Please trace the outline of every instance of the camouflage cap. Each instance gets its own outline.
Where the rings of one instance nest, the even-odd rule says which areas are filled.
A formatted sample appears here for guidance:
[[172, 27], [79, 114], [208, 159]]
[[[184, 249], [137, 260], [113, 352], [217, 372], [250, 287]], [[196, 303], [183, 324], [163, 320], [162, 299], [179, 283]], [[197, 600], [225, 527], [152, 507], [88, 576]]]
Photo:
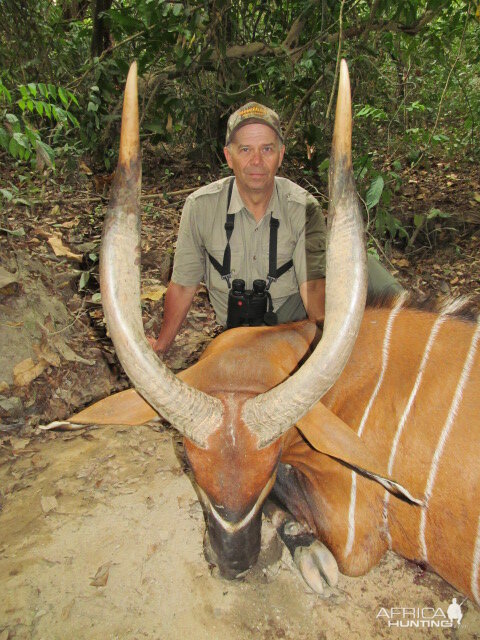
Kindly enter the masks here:
[[227, 125], [226, 142], [226, 146], [230, 143], [234, 132], [246, 124], [255, 123], [266, 124], [276, 132], [283, 143], [283, 135], [281, 129], [279, 116], [275, 111], [256, 102], [249, 102], [230, 115]]

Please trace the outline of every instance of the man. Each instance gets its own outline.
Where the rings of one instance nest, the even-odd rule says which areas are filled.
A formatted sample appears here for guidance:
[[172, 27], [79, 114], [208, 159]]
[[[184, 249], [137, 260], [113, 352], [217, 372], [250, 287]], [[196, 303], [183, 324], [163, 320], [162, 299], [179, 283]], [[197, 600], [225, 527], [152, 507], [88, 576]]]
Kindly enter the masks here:
[[234, 178], [223, 179], [201, 188], [187, 198], [181, 219], [172, 277], [166, 293], [163, 323], [157, 340], [150, 340], [155, 351], [160, 354], [168, 350], [188, 312], [199, 284], [204, 280], [218, 323], [226, 326], [228, 295], [232, 279], [243, 279], [250, 290], [254, 280], [265, 280], [279, 323], [307, 318], [315, 322], [323, 320], [325, 303], [325, 246], [326, 230], [324, 218], [318, 202], [302, 188], [289, 180], [275, 176], [284, 158], [285, 148], [278, 115], [269, 108], [251, 101], [231, 115], [228, 121], [224, 151], [228, 166], [233, 170]]

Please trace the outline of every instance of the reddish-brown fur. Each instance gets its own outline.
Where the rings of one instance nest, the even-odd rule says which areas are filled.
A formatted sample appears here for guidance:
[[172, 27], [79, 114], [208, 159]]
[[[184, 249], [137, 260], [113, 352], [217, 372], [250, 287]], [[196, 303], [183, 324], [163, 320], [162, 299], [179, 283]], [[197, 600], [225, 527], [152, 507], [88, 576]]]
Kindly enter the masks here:
[[[424, 557], [419, 539], [421, 508], [390, 496], [388, 503], [388, 525], [394, 551], [413, 560], [426, 561], [437, 572], [465, 593], [472, 596], [471, 575], [480, 511], [480, 422], [479, 418], [480, 354], [478, 349], [456, 418], [445, 444], [428, 507], [425, 535], [428, 558]], [[327, 456], [314, 452], [293, 429], [286, 435], [282, 460], [299, 468], [305, 476], [313, 505], [306, 517], [311, 524], [312, 516], [317, 534], [331, 548], [343, 572], [353, 575], [362, 574], [376, 564], [388, 547], [387, 531], [382, 514], [386, 491], [374, 482], [357, 475], [357, 493], [355, 515], [355, 542], [350, 555], [345, 552], [351, 489], [351, 471]], [[424, 496], [433, 456], [450, 407], [476, 325], [453, 316], [446, 320], [437, 334], [413, 405], [399, 441], [391, 476], [417, 497]], [[405, 308], [394, 321], [387, 369], [376, 400], [372, 406], [362, 439], [375, 454], [386, 476], [395, 432], [415, 382], [422, 356], [437, 314]], [[383, 336], [390, 309], [367, 309], [357, 343], [343, 374], [322, 402], [353, 429], [357, 431], [368, 400], [380, 376]]]
[[[407, 558], [428, 563], [433, 569], [466, 594], [476, 597], [472, 585], [472, 568], [480, 512], [480, 398], [480, 348], [476, 352], [457, 413], [447, 437], [427, 507], [416, 506], [389, 494], [375, 481], [356, 474], [355, 532], [351, 552], [347, 545], [353, 472], [343, 462], [398, 480], [415, 497], [423, 500], [434, 456], [477, 324], [454, 316], [446, 316], [436, 335], [418, 390], [399, 440], [390, 475], [387, 471], [396, 430], [413, 389], [427, 342], [438, 313], [403, 307], [392, 322], [390, 343], [382, 382], [359, 440], [355, 434], [381, 374], [385, 332], [391, 308], [367, 308], [354, 350], [339, 380], [315, 407], [278, 441], [259, 451], [254, 435], [248, 432], [241, 419], [241, 409], [246, 399], [278, 384], [297, 369], [316, 337], [316, 327], [307, 321], [278, 327], [240, 328], [217, 336], [197, 363], [179, 375], [186, 382], [220, 399], [225, 407], [225, 424], [210, 437], [206, 450], [186, 441], [186, 448], [197, 483], [219, 509], [236, 521], [250, 510], [275, 471], [277, 457], [282, 446], [282, 460], [303, 472], [301, 483], [306, 500], [302, 505], [288, 500], [286, 505], [297, 518], [305, 520], [332, 551], [343, 573], [359, 576], [375, 565], [389, 547], [389, 534], [392, 549]], [[82, 413], [82, 421], [102, 421], [101, 403]], [[425, 508], [427, 513], [425, 530], [426, 558], [420, 539], [421, 515]], [[139, 416], [146, 420], [146, 403], [138, 396], [133, 397]], [[111, 404], [107, 401], [107, 422], [112, 421]]]

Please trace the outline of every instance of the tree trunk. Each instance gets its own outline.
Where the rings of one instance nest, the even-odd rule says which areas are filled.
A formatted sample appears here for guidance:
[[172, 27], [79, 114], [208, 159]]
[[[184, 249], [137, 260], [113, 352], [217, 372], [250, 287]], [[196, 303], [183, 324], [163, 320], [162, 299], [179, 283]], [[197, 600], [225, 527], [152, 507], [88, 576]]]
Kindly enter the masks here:
[[114, 0], [92, 0], [93, 25], [93, 29], [91, 45], [91, 51], [92, 57], [99, 57], [110, 45], [110, 34], [107, 22], [103, 13], [111, 8], [112, 2]]

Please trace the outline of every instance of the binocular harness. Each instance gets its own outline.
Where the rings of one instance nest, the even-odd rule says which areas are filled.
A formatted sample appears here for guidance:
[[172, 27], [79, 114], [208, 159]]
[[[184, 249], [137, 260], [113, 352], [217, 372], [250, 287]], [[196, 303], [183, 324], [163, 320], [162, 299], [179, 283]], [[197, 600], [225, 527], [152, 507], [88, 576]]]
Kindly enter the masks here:
[[239, 326], [248, 326], [273, 325], [277, 324], [277, 317], [273, 310], [273, 302], [269, 291], [270, 285], [294, 265], [291, 259], [277, 269], [277, 236], [280, 223], [272, 214], [270, 220], [269, 261], [269, 270], [266, 280], [257, 279], [253, 281], [253, 289], [245, 289], [245, 281], [241, 279], [235, 279], [231, 283], [231, 252], [229, 243], [234, 227], [235, 214], [228, 214], [235, 177], [229, 183], [226, 221], [225, 226], [227, 241], [222, 265], [207, 252], [210, 262], [219, 274], [227, 283], [229, 291], [228, 299], [227, 328], [231, 328]]

